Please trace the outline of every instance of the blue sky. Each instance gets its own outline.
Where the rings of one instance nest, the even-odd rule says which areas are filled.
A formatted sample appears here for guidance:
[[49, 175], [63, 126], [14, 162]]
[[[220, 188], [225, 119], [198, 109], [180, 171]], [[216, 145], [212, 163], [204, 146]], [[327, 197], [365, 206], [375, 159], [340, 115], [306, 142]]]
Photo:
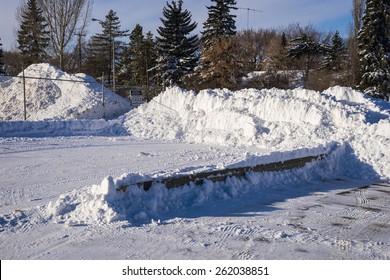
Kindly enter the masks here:
[[[237, 0], [237, 7], [244, 8], [234, 12], [237, 16], [236, 23], [238, 30], [246, 29], [248, 22], [250, 28], [254, 29], [274, 27], [275, 28], [286, 26], [291, 23], [299, 23], [303, 26], [311, 23], [321, 31], [334, 31], [338, 30], [345, 37], [348, 33], [348, 25], [352, 20], [351, 16], [352, 0]], [[166, 3], [166, 0], [94, 0], [93, 17], [103, 19], [110, 9], [116, 11], [122, 24], [122, 28], [132, 30], [138, 22], [142, 25], [145, 32], [150, 31], [155, 35], [157, 34], [156, 29], [161, 23], [159, 18], [162, 16], [162, 10]], [[18, 23], [15, 19], [15, 14], [19, 1], [13, 0], [0, 0], [0, 37], [4, 49], [8, 50], [15, 45], [16, 37], [15, 33], [18, 27]], [[191, 12], [193, 20], [198, 23], [198, 32], [202, 30], [203, 24], [207, 17], [207, 11], [206, 6], [211, 4], [211, 0], [183, 0], [185, 8]], [[92, 35], [100, 31], [100, 25], [95, 22], [91, 22], [88, 28], [89, 35]], [[248, 12], [245, 8], [260, 10], [263, 12], [256, 12], [250, 11], [248, 16]]]

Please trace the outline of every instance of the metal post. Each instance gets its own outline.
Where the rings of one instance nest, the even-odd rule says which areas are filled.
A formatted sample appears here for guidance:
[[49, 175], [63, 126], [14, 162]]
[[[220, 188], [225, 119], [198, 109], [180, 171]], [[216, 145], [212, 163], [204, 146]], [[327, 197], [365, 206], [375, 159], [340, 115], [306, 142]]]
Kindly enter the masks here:
[[23, 77], [23, 100], [24, 114], [24, 118], [25, 122], [27, 120], [26, 103], [26, 91], [25, 78], [24, 65], [23, 67], [22, 75]]
[[105, 119], [105, 99], [104, 84], [104, 71], [102, 74], [102, 99], [103, 115], [103, 119]]
[[115, 71], [115, 39], [113, 35], [112, 36], [112, 46], [113, 50], [112, 54], [113, 58], [112, 62], [113, 66], [112, 65], [113, 73], [113, 91], [116, 92], [116, 88], [115, 75], [116, 74]]

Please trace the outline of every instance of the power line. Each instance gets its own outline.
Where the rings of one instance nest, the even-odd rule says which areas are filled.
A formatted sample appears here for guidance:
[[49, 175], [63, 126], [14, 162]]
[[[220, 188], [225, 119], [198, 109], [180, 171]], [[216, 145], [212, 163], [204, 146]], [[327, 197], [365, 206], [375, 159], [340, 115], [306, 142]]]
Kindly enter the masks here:
[[52, 78], [36, 77], [28, 76], [24, 76], [22, 73], [22, 76], [15, 76], [5, 75], [1, 77], [5, 77], [13, 78], [28, 79], [42, 80], [53, 81], [68, 82], [81, 83], [86, 83], [97, 84], [101, 84], [100, 82], [94, 81], [76, 80], [66, 79]]

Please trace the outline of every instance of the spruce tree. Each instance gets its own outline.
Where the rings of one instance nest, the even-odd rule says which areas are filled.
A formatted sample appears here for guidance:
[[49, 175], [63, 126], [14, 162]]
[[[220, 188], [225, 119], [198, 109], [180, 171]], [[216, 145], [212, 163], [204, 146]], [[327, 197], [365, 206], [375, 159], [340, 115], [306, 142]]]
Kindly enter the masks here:
[[242, 74], [242, 70], [243, 66], [237, 54], [238, 44], [233, 38], [236, 33], [235, 18], [236, 16], [231, 14], [231, 10], [235, 8], [236, 0], [210, 0], [216, 4], [207, 7], [208, 11], [208, 17], [203, 26], [202, 39], [203, 47], [201, 55], [202, 58], [198, 69], [198, 73], [204, 86], [209, 87], [224, 87], [235, 88], [239, 82], [239, 79]]
[[131, 80], [134, 85], [146, 85], [146, 74], [147, 68], [145, 59], [144, 54], [144, 40], [143, 29], [138, 23], [135, 28], [130, 35], [130, 40], [129, 49], [131, 58], [130, 67], [132, 75]]
[[231, 36], [236, 34], [235, 18], [236, 16], [231, 14], [231, 9], [238, 9], [235, 7], [236, 1], [234, 0], [210, 0], [216, 4], [207, 7], [208, 11], [208, 18], [203, 26], [204, 30], [202, 33], [202, 40], [206, 48], [211, 44], [213, 39], [223, 39]]
[[305, 88], [309, 77], [310, 70], [314, 68], [314, 66], [323, 55], [328, 52], [329, 48], [323, 44], [315, 40], [310, 36], [306, 34], [302, 34], [302, 35], [298, 37], [291, 40], [291, 44], [288, 50], [288, 57], [294, 59], [303, 59], [304, 67], [304, 78], [303, 76], [304, 83]]
[[164, 18], [161, 18], [162, 26], [158, 28], [157, 46], [158, 56], [156, 68], [158, 78], [159, 78], [163, 86], [174, 84], [180, 85], [185, 76], [193, 72], [193, 70], [197, 64], [197, 58], [196, 53], [198, 49], [198, 36], [189, 34], [197, 27], [197, 23], [192, 22], [190, 12], [182, 7], [183, 1], [179, 0], [178, 2], [174, 1], [170, 3], [167, 2], [163, 10], [163, 14]]
[[146, 82], [146, 86], [150, 86], [150, 81], [153, 76], [155, 76], [155, 69], [157, 58], [157, 50], [155, 40], [153, 39], [153, 35], [150, 31], [145, 35], [144, 42], [144, 52], [143, 50], [144, 61], [146, 61], [146, 70], [145, 74], [146, 76], [145, 80]]
[[241, 84], [241, 79], [244, 74], [243, 71], [243, 63], [241, 62], [239, 57], [240, 53], [240, 49], [238, 46], [236, 37], [213, 39], [210, 46], [202, 51], [202, 57], [200, 71], [200, 75], [202, 87], [211, 88], [228, 88], [232, 90], [238, 89]]
[[154, 67], [155, 56], [154, 47], [153, 36], [151, 32], [146, 33], [148, 34], [143, 34], [143, 29], [141, 25], [137, 24], [133, 31], [131, 32], [130, 37], [130, 41], [129, 45], [124, 52], [122, 56], [121, 64], [120, 79], [125, 83], [130, 84], [134, 86], [148, 86], [149, 82], [149, 68]]
[[96, 78], [104, 76], [104, 80], [106, 80], [111, 68], [110, 63], [113, 63], [109, 60], [111, 56], [107, 52], [111, 52], [111, 48], [105, 46], [95, 37], [97, 36], [92, 36], [89, 40], [87, 47], [87, 51], [86, 56], [87, 57], [86, 62], [83, 68], [84, 72]]
[[139, 39], [138, 35], [140, 34], [142, 37], [142, 28], [143, 27], [138, 24], [136, 26], [130, 34], [130, 38], [129, 45], [125, 47], [121, 57], [120, 66], [120, 70], [119, 72], [118, 79], [122, 84], [133, 85], [137, 85], [133, 83], [133, 78], [131, 66], [134, 59], [134, 57], [137, 53], [139, 49], [135, 50], [135, 46], [138, 46], [138, 42], [135, 38]]
[[[4, 55], [2, 45], [2, 44], [0, 41], [0, 75], [4, 75], [6, 74], [5, 71], [4, 59]], [[1, 39], [0, 40], [1, 41]]]
[[336, 31], [334, 35], [332, 37], [332, 45], [327, 49], [326, 54], [325, 59], [324, 59], [322, 68], [329, 70], [338, 71], [342, 69], [343, 67], [346, 50], [345, 49], [343, 41], [338, 31]]
[[46, 48], [48, 47], [50, 39], [49, 38], [49, 32], [47, 29], [48, 24], [42, 14], [43, 13], [42, 9], [38, 5], [36, 0], [28, 0], [28, 1], [25, 7], [22, 7], [21, 20], [20, 27], [18, 31], [18, 48], [21, 52], [23, 59], [24, 65], [27, 66], [34, 63], [40, 63], [45, 61], [46, 57]]
[[381, 98], [386, 100], [390, 100], [390, 0], [367, 0], [365, 13], [363, 17], [363, 22], [362, 27], [358, 33], [358, 44], [361, 67], [362, 78], [358, 88], [370, 95], [376, 97]]
[[124, 49], [122, 44], [117, 39], [128, 35], [128, 30], [121, 30], [120, 19], [112, 9], [106, 16], [104, 21], [99, 21], [102, 27], [102, 32], [92, 36], [90, 41], [87, 60], [86, 71], [90, 74], [98, 77], [102, 75], [102, 72], [107, 77], [108, 83], [112, 83], [113, 79], [112, 75], [114, 64], [117, 70], [119, 62]]

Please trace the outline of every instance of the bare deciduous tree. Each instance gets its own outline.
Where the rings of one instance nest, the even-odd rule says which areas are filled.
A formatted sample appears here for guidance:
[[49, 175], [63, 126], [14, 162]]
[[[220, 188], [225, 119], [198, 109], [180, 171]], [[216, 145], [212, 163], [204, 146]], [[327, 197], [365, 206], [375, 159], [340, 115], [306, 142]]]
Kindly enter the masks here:
[[272, 39], [276, 37], [276, 31], [272, 29], [259, 29], [257, 30], [245, 30], [238, 33], [235, 35], [237, 45], [240, 49], [239, 58], [243, 64], [244, 68], [244, 72], [249, 73], [249, 72], [261, 70], [261, 64], [266, 57], [264, 51], [267, 46]]
[[50, 32], [51, 43], [54, 53], [59, 58], [59, 66], [62, 70], [64, 66], [64, 58], [67, 46], [75, 38], [76, 34], [82, 34], [84, 31], [88, 22], [89, 22], [93, 4], [93, 0], [39, 0], [40, 5], [44, 11], [45, 17], [48, 23]]

